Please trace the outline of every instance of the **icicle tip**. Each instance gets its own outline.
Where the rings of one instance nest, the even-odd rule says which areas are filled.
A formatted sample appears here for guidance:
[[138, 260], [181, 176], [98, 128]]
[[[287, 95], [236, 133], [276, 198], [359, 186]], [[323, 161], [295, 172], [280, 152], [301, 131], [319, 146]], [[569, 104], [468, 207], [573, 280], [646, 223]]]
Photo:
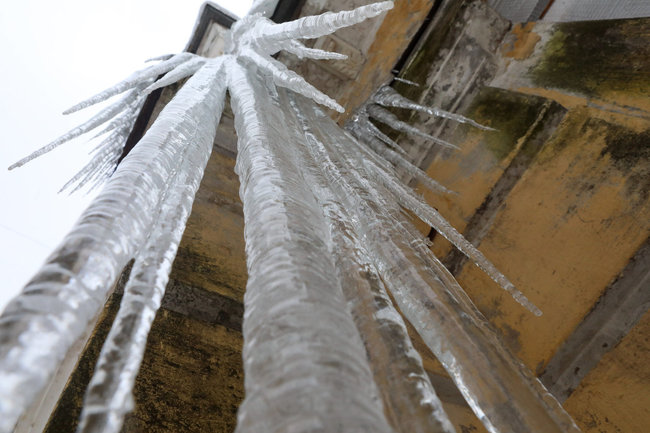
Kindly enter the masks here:
[[163, 61], [171, 59], [174, 55], [175, 54], [164, 54], [166, 55], [162, 55], [150, 58], [144, 61], [147, 63], [157, 61]]

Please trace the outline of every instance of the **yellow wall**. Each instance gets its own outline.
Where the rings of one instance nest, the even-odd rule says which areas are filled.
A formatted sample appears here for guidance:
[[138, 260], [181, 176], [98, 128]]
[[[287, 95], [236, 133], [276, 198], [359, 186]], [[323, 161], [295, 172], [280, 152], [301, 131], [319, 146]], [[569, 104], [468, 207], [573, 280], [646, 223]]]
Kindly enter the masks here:
[[649, 360], [650, 348], [650, 312], [646, 314], [620, 343], [617, 347], [605, 355], [597, 367], [588, 374], [566, 402], [565, 407], [574, 417], [585, 433], [618, 432], [640, 433], [648, 431], [648, 421], [650, 417], [650, 364]]

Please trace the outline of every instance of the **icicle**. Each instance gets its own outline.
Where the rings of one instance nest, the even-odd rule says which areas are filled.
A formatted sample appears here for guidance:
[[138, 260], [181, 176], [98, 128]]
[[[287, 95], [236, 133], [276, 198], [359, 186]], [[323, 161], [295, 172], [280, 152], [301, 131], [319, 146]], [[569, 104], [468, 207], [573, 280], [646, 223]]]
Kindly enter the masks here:
[[381, 278], [387, 283], [402, 311], [419, 332], [428, 346], [444, 365], [475, 412], [491, 432], [515, 431], [556, 432], [580, 432], [571, 419], [531, 373], [502, 346], [491, 328], [480, 315], [451, 275], [438, 262], [432, 267], [433, 256], [429, 253], [429, 261], [423, 259], [413, 248], [414, 240], [403, 228], [407, 224], [394, 204], [384, 198], [390, 195], [376, 181], [382, 181], [366, 169], [360, 154], [354, 151], [355, 147], [330, 119], [319, 115], [306, 104], [301, 104], [302, 108], [329, 140], [326, 144], [330, 155], [341, 155], [342, 161], [329, 163], [328, 167], [339, 167], [339, 172], [326, 171], [333, 185], [337, 185], [337, 195], [347, 209], [355, 209], [356, 218], [351, 218], [355, 231], [361, 235], [380, 271]]
[[187, 77], [192, 75], [202, 67], [206, 62], [206, 58], [196, 57], [188, 61], [179, 65], [170, 71], [161, 78], [146, 88], [142, 93], [148, 94], [157, 89], [167, 86]]
[[134, 73], [122, 81], [112, 87], [105, 90], [92, 97], [85, 100], [64, 111], [64, 114], [69, 114], [100, 102], [136, 86], [142, 82], [154, 78], [171, 70], [183, 63], [195, 57], [195, 54], [185, 52], [176, 55], [173, 57], [160, 63]]
[[150, 58], [146, 60], [145, 59], [145, 63], [157, 61], [163, 61], [171, 59], [176, 54], [166, 54], [162, 55]]
[[418, 83], [405, 79], [398, 77], [393, 77], [393, 80], [409, 85], [416, 87], [419, 87], [420, 85]]
[[334, 12], [326, 12], [320, 15], [303, 17], [292, 21], [279, 24], [276, 24], [269, 20], [259, 20], [251, 33], [251, 38], [258, 43], [266, 45], [285, 40], [292, 39], [307, 39], [316, 38], [333, 33], [337, 30], [346, 27], [359, 23], [369, 18], [374, 17], [388, 10], [392, 9], [394, 5], [392, 1], [386, 1], [375, 3], [348, 11]]
[[323, 143], [316, 136], [296, 103], [293, 95], [288, 95], [299, 125], [292, 124], [290, 129], [303, 132], [306, 147], [309, 157], [303, 166], [309, 170], [314, 178], [310, 183], [328, 221], [332, 240], [331, 251], [335, 259], [336, 267], [344, 294], [352, 311], [355, 322], [365, 342], [375, 379], [383, 398], [385, 411], [397, 433], [454, 433], [455, 431], [431, 385], [429, 378], [423, 368], [420, 356], [413, 347], [405, 324], [393, 305], [376, 270], [350, 224], [350, 215], [334, 195], [324, 173], [329, 167]]
[[294, 146], [302, 146], [286, 133], [282, 108], [269, 102], [269, 90], [262, 88], [260, 77], [233, 61], [229, 75], [229, 85], [238, 139], [237, 172], [241, 182], [240, 193], [244, 206], [246, 247], [249, 275], [245, 297], [244, 344], [243, 358], [246, 375], [246, 397], [239, 410], [237, 433], [271, 430], [277, 431], [321, 431], [390, 432], [376, 397], [376, 390], [360, 337], [345, 305], [343, 297], [325, 241], [328, 237], [320, 209], [309, 186], [303, 180]]
[[349, 124], [357, 137], [363, 141], [367, 139], [370, 139], [374, 136], [386, 144], [391, 149], [405, 157], [407, 157], [407, 153], [393, 140], [377, 128], [370, 120], [365, 110], [361, 110], [355, 114]]
[[270, 16], [273, 12], [278, 4], [278, 0], [254, 0], [248, 12], [247, 13], [248, 15], [261, 14], [264, 16]]
[[494, 129], [480, 124], [469, 118], [453, 113], [448, 112], [434, 107], [428, 107], [417, 104], [401, 95], [389, 86], [382, 86], [373, 96], [373, 101], [386, 107], [404, 108], [418, 111], [426, 113], [430, 115], [449, 119], [461, 123], [466, 123], [480, 129], [493, 131]]
[[94, 172], [101, 170], [104, 165], [110, 162], [113, 158], [117, 158], [121, 152], [120, 152], [110, 147], [108, 149], [99, 153], [64, 185], [59, 191], [59, 194], [77, 183], [77, 186], [70, 192], [71, 194], [85, 185], [91, 179]]
[[404, 170], [410, 176], [415, 178], [426, 187], [431, 190], [449, 194], [454, 192], [448, 189], [431, 178], [423, 171], [399, 154], [383, 145], [372, 137], [366, 137], [363, 140], [374, 152], [396, 166]]
[[[519, 303], [537, 316], [541, 316], [542, 312], [523, 295], [487, 258], [448, 223], [439, 213], [420, 198], [409, 188], [393, 176], [376, 176], [386, 187], [399, 204], [410, 210], [422, 220], [434, 228], [462, 252], [515, 299]], [[374, 143], [375, 148], [387, 153], [389, 150]], [[413, 171], [410, 175], [416, 178], [417, 172]], [[354, 146], [362, 147], [357, 143], [353, 141]], [[382, 174], [386, 174], [384, 170], [378, 169]]]
[[[541, 314], [490, 262], [400, 180], [386, 159], [422, 177], [422, 172], [373, 136], [365, 138], [384, 158], [350, 137], [311, 103], [298, 99], [290, 109], [284, 90], [277, 91], [273, 82], [337, 110], [341, 106], [269, 56], [282, 49], [317, 58], [340, 58], [337, 54], [308, 49], [294, 39], [321, 36], [392, 8], [391, 1], [349, 10], [277, 25], [259, 15], [249, 15], [233, 25], [228, 57], [207, 61], [168, 104], [148, 132], [123, 161], [69, 235], [0, 318], [0, 433], [10, 432], [21, 413], [34, 402], [69, 349], [101, 309], [111, 287], [129, 259], [137, 259], [121, 308], [89, 387], [81, 432], [118, 432], [123, 414], [130, 409], [130, 390], [143, 352], [146, 335], [160, 302], [171, 263], [202, 171], [214, 135], [215, 113], [221, 110], [226, 83], [231, 93], [238, 139], [237, 170], [244, 210], [249, 276], [245, 298], [244, 354], [247, 396], [239, 411], [238, 433], [268, 431], [391, 432], [378, 397], [386, 403], [386, 412], [399, 433], [450, 432], [451, 428], [383, 285], [391, 291], [399, 307], [445, 367], [477, 415], [491, 432], [513, 431], [551, 433], [578, 431], [570, 418], [525, 367], [511, 355], [451, 275], [433, 255], [401, 212], [404, 206], [438, 230], [529, 309]], [[145, 96], [141, 95], [99, 124], [122, 112], [104, 131], [111, 134], [98, 146], [94, 161], [76, 179], [82, 184], [108, 176], [121, 149], [118, 145]], [[132, 88], [142, 89], [160, 74], [169, 73], [160, 86], [189, 75], [203, 61], [185, 52], [139, 72], [71, 109], [78, 109]], [[467, 118], [413, 103], [384, 87], [374, 96], [377, 104], [414, 109], [488, 129]], [[225, 84], [219, 82], [216, 72], [220, 61], [225, 61]]]
[[276, 85], [288, 88], [298, 93], [300, 93], [314, 100], [319, 103], [337, 111], [343, 113], [345, 110], [333, 99], [324, 94], [308, 83], [298, 74], [288, 69], [285, 65], [270, 57], [261, 55], [251, 49], [244, 49], [240, 55], [244, 58], [248, 59], [269, 74], [272, 78]]
[[104, 109], [92, 118], [83, 124], [73, 129], [50, 143], [10, 166], [9, 170], [19, 167], [32, 160], [42, 155], [51, 151], [62, 144], [75, 138], [99, 126], [108, 121], [127, 108], [129, 104], [137, 99], [138, 93], [137, 89], [130, 92], [123, 99]]
[[460, 149], [455, 145], [425, 133], [414, 127], [398, 119], [394, 114], [378, 105], [374, 104], [368, 104], [365, 108], [368, 114], [373, 118], [390, 127], [395, 130], [410, 134], [419, 136], [431, 141], [442, 146], [455, 149]]
[[282, 50], [292, 53], [301, 59], [306, 58], [315, 59], [344, 60], [348, 58], [348, 55], [318, 49], [308, 48], [301, 43], [295, 40], [291, 40], [287, 43], [282, 45]]
[[[146, 99], [146, 95], [140, 94], [121, 115], [115, 118], [100, 134], [109, 132], [111, 133], [90, 151], [95, 154], [89, 163], [85, 166], [62, 187], [59, 192], [66, 190], [76, 183], [76, 186], [70, 190], [70, 195], [91, 182], [97, 182], [92, 185], [100, 185], [105, 179], [107, 174], [115, 168], [123, 152], [123, 148], [142, 107]], [[144, 82], [140, 87], [144, 87], [148, 84]], [[94, 187], [89, 190], [90, 192]]]
[[284, 49], [304, 57], [338, 59], [344, 58], [339, 54], [306, 48], [294, 39], [313, 38], [332, 33], [338, 29], [358, 23], [392, 8], [392, 1], [385, 1], [337, 13], [327, 12], [318, 16], [305, 17], [289, 22], [277, 24], [255, 12], [258, 7], [264, 9], [264, 1], [252, 8], [252, 13], [244, 17], [233, 25], [227, 39], [226, 52], [235, 56], [246, 58], [270, 75], [277, 86], [285, 87], [310, 98], [338, 112], [344, 112], [343, 108], [334, 100], [321, 92], [305, 81], [301, 76], [290, 70], [283, 64], [269, 56]]
[[[124, 414], [132, 410], [132, 389], [144, 352], [148, 333], [163, 296], [173, 261], [197, 190], [210, 154], [225, 98], [225, 83], [219, 63], [213, 61], [187, 83], [179, 93], [178, 97], [192, 102], [183, 109], [183, 119], [173, 130], [177, 134], [176, 143], [165, 143], [166, 146], [182, 146], [184, 151], [180, 157], [183, 163], [168, 181], [168, 190], [163, 199], [160, 215], [144, 247], [137, 256], [117, 315], [103, 347], [86, 393], [78, 433], [118, 433], [122, 426]], [[160, 114], [163, 119], [167, 114], [166, 110], [174, 110], [175, 99]], [[153, 135], [160, 133], [153, 124]], [[151, 139], [147, 134], [142, 140]]]
[[[9, 432], [22, 411], [29, 406], [47, 382], [72, 344], [85, 330], [87, 325], [103, 306], [108, 291], [127, 262], [144, 242], [158, 208], [166, 182], [177, 169], [186, 142], [176, 132], [179, 122], [186, 121], [184, 114], [192, 103], [182, 90], [166, 108], [166, 115], [161, 115], [148, 133], [151, 139], [141, 140], [121, 163], [101, 193], [81, 216], [80, 220], [20, 295], [9, 304], [0, 318], [0, 373], [0, 432]], [[175, 142], [174, 147], [160, 141], [166, 138]]]
[[510, 282], [508, 278], [504, 275], [475, 247], [444, 219], [435, 209], [430, 206], [419, 197], [411, 192], [400, 184], [388, 180], [389, 186], [395, 190], [395, 196], [399, 197], [400, 204], [409, 209], [423, 221], [430, 225], [464, 254], [475, 264], [480, 268], [515, 299], [521, 305], [537, 316], [542, 316], [542, 311], [531, 302]]

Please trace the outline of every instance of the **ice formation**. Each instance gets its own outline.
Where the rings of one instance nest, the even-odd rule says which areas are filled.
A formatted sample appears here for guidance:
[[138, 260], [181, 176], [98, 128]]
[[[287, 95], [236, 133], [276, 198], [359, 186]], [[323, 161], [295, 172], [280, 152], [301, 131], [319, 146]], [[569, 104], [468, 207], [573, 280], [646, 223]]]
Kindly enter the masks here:
[[475, 412], [491, 432], [518, 431], [540, 431], [545, 432], [578, 431], [570, 418], [530, 372], [503, 347], [490, 327], [452, 276], [433, 255], [420, 235], [403, 215], [400, 208], [401, 196], [408, 193], [395, 176], [368, 157], [369, 150], [341, 130], [317, 108], [307, 103], [302, 103], [299, 110], [321, 134], [321, 142], [327, 151], [320, 155], [331, 184], [345, 209], [358, 209], [350, 221], [381, 276], [405, 317], [411, 322], [433, 353], [439, 358]]
[[[99, 312], [126, 263], [135, 259], [120, 309], [103, 348], [85, 398], [79, 432], [119, 432], [125, 413], [132, 409], [131, 391], [150, 327], [161, 300], [177, 248], [210, 152], [227, 90], [230, 94], [238, 137], [237, 171], [244, 209], [248, 280], [245, 298], [244, 351], [246, 397], [239, 412], [237, 432], [282, 431], [452, 433], [454, 429], [440, 403], [389, 294], [447, 370], [477, 415], [491, 432], [530, 431], [554, 433], [578, 431], [573, 422], [530, 372], [501, 345], [492, 329], [448, 271], [437, 260], [402, 211], [404, 207], [443, 234], [525, 306], [537, 313], [535, 307], [477, 250], [397, 177], [397, 166], [433, 188], [443, 190], [411, 163], [399, 146], [370, 122], [370, 117], [402, 131], [422, 135], [442, 145], [452, 146], [397, 120], [385, 107], [408, 108], [485, 128], [468, 118], [412, 103], [385, 86], [350, 126], [365, 145], [337, 126], [313, 101], [340, 112], [341, 106], [270, 56], [281, 50], [314, 59], [343, 58], [338, 54], [307, 48], [297, 40], [322, 36], [390, 9], [393, 2], [384, 2], [276, 25], [261, 14], [250, 14], [232, 25], [226, 55], [207, 60], [189, 53], [159, 57], [156, 63], [69, 110], [77, 110], [126, 91], [126, 96], [87, 122], [11, 167], [16, 167], [70, 139], [105, 125], [95, 159], [71, 181], [79, 186], [108, 177], [103, 190], [39, 272], [0, 317], [0, 433], [10, 432], [23, 411], [34, 403], [72, 344], [83, 335]], [[148, 92], [190, 76], [141, 140], [115, 169], [123, 141]], [[267, 10], [263, 0], [254, 9]]]
[[[438, 145], [458, 149], [455, 145], [451, 144], [425, 133], [414, 127], [400, 120], [392, 113], [382, 107], [391, 107], [404, 108], [424, 112], [430, 115], [468, 124], [483, 130], [494, 130], [466, 117], [433, 107], [422, 106], [404, 97], [388, 86], [382, 86], [370, 97], [366, 104], [359, 108], [350, 121], [346, 123], [346, 128], [360, 141], [369, 146], [374, 152], [419, 181], [429, 189], [447, 193], [451, 192], [433, 180], [423, 171], [411, 163], [399, 145], [379, 130], [371, 121], [371, 117], [395, 130], [423, 137]], [[519, 291], [488, 259], [449, 224], [437, 211], [422, 200], [399, 181], [390, 181], [390, 190], [395, 192], [399, 203], [432, 227], [461, 251], [505, 290], [519, 303], [537, 316], [541, 316], [542, 312]]]
[[[143, 355], [148, 333], [163, 296], [173, 261], [197, 190], [210, 154], [223, 107], [226, 87], [222, 75], [222, 62], [212, 62], [195, 75], [179, 90], [178, 95], [160, 112], [161, 119], [175, 119], [174, 124], [156, 122], [139, 143], [150, 141], [177, 152], [181, 164], [167, 178], [157, 220], [153, 222], [146, 242], [136, 256], [128, 282], [125, 286], [120, 308], [104, 344], [95, 368], [95, 372], [88, 387], [79, 427], [80, 432], [103, 432], [120, 430], [124, 414], [132, 410], [131, 392]], [[167, 133], [171, 130], [175, 131], [174, 136]]]

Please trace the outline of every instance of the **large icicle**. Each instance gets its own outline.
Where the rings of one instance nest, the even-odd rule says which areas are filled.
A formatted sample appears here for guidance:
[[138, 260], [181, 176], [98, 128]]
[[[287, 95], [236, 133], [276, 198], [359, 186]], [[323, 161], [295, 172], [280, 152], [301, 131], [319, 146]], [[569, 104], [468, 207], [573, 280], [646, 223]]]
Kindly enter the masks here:
[[304, 133], [305, 149], [299, 148], [301, 152], [309, 152], [309, 157], [305, 157], [304, 167], [311, 173], [310, 183], [328, 221], [332, 243], [330, 248], [336, 264], [336, 268], [342, 287], [356, 324], [365, 343], [376, 383], [384, 401], [384, 409], [397, 433], [454, 433], [455, 429], [449, 421], [422, 365], [422, 360], [410, 341], [405, 323], [394, 307], [374, 266], [351, 225], [351, 216], [334, 195], [324, 172], [337, 169], [328, 165], [326, 152], [322, 142], [313, 131], [308, 120], [297, 106], [294, 95], [289, 95], [294, 114], [299, 124], [292, 124], [291, 129]]
[[285, 132], [282, 108], [268, 101], [270, 91], [262, 86], [263, 78], [257, 76], [254, 69], [232, 62], [228, 79], [238, 139], [237, 172], [241, 181], [240, 195], [244, 204], [245, 233], [249, 277], [245, 296], [244, 345], [243, 355], [246, 374], [246, 397], [239, 410], [237, 432], [284, 431], [321, 431], [390, 432], [376, 397], [377, 393], [358, 332], [346, 308], [333, 263], [325, 241], [329, 238], [321, 211], [309, 186], [304, 183], [294, 146], [303, 146]]
[[[74, 111], [135, 87], [137, 91], [68, 135], [83, 133], [124, 112], [99, 134], [109, 133], [96, 149], [96, 159], [76, 177], [83, 184], [108, 175], [121, 148], [116, 144], [129, 128], [144, 94], [128, 100], [162, 74], [167, 74], [155, 88], [195, 74], [171, 101], [139, 144], [132, 150], [68, 236], [0, 318], [0, 433], [9, 433], [22, 412], [33, 403], [69, 349], [100, 311], [111, 287], [130, 258], [137, 258], [121, 307], [89, 388], [80, 432], [118, 432], [124, 413], [131, 408], [130, 391], [143, 353], [146, 336], [161, 299], [170, 268], [211, 144], [226, 85], [231, 93], [239, 142], [236, 169], [241, 181], [249, 278], [245, 297], [244, 348], [246, 399], [240, 408], [238, 433], [269, 431], [369, 432], [398, 433], [453, 432], [406, 332], [405, 325], [384, 289], [389, 288], [398, 306], [450, 374], [474, 411], [491, 432], [524, 431], [563, 433], [579, 431], [568, 415], [527, 369], [502, 346], [491, 327], [402, 214], [405, 207], [438, 230], [535, 314], [540, 313], [491, 263], [397, 177], [391, 163], [416, 173], [398, 151], [387, 149], [376, 137], [392, 144], [376, 127], [370, 128], [369, 149], [343, 131], [315, 105], [275, 86], [289, 88], [319, 103], [340, 110], [338, 104], [269, 56], [283, 49], [303, 57], [340, 59], [342, 55], [307, 48], [295, 39], [318, 37], [391, 9], [390, 1], [277, 25], [259, 15], [249, 15], [233, 25], [228, 54], [219, 60], [206, 60], [187, 53], [159, 59], [163, 62], [138, 72], [117, 85], [73, 107]], [[414, 109], [489, 130], [470, 119], [413, 103], [385, 86], [372, 99], [379, 105]], [[375, 115], [410, 133], [417, 133], [377, 108]], [[225, 62], [225, 84], [218, 81], [220, 61]]]
[[[185, 142], [176, 131], [192, 101], [176, 97], [167, 110], [167, 114], [157, 120], [156, 134], [138, 144], [121, 163], [103, 190], [82, 215], [79, 221], [21, 293], [6, 308], [0, 320], [0, 432], [11, 432], [17, 419], [43, 388], [69, 349], [104, 305], [108, 291], [128, 261], [144, 243], [158, 211], [167, 180], [178, 169]], [[176, 146], [166, 145], [171, 140]]]
[[423, 241], [413, 237], [396, 203], [385, 198], [394, 196], [384, 189], [376, 172], [366, 170], [366, 161], [357, 150], [360, 148], [329, 119], [308, 104], [301, 104], [302, 109], [314, 125], [330, 138], [325, 144], [333, 162], [328, 165], [338, 167], [339, 172], [329, 172], [331, 184], [336, 185], [338, 197], [347, 209], [356, 209], [355, 218], [351, 219], [355, 230], [363, 239], [370, 251], [382, 278], [387, 284], [402, 311], [424, 339], [425, 343], [441, 361], [477, 415], [491, 432], [518, 431], [531, 431], [547, 433], [574, 432], [579, 431], [571, 419], [531, 373], [503, 347], [493, 331], [449, 273], [426, 248], [417, 247]]
[[[167, 181], [168, 187], [161, 206], [160, 214], [143, 248], [137, 255], [129, 280], [124, 289], [124, 294], [119, 311], [100, 354], [93, 376], [87, 389], [78, 431], [82, 433], [118, 433], [122, 426], [124, 415], [132, 409], [132, 388], [141, 363], [149, 330], [164, 294], [170, 270], [205, 167], [211, 152], [217, 127], [223, 108], [226, 87], [220, 59], [207, 64], [185, 84], [171, 103], [164, 108], [160, 115], [161, 119], [171, 116], [182, 115], [182, 120], [173, 127], [174, 136], [162, 141], [164, 146], [182, 148], [184, 153], [180, 156], [182, 164]], [[161, 141], [162, 131], [156, 121], [141, 141]], [[162, 124], [163, 129], [170, 126]]]
[[291, 39], [311, 39], [334, 33], [336, 30], [356, 24], [373, 17], [393, 8], [393, 1], [385, 1], [359, 7], [350, 11], [332, 12], [326, 12], [320, 15], [303, 17], [295, 20], [279, 24], [265, 18], [256, 20], [252, 29], [247, 30], [249, 39], [241, 42], [256, 44], [267, 49], [267, 54], [273, 54], [277, 43]]

